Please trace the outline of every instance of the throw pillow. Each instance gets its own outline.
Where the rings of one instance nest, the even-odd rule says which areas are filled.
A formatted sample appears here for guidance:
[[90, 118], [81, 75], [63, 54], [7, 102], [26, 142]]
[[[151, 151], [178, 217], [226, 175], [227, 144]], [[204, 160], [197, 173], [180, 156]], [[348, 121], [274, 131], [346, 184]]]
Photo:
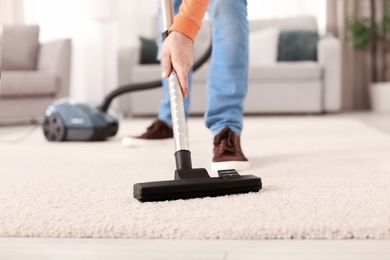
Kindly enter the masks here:
[[317, 61], [317, 45], [319, 40], [319, 36], [316, 31], [300, 30], [285, 30], [280, 33], [278, 52], [278, 61]]
[[148, 39], [143, 37], [140, 37], [141, 44], [140, 57], [140, 64], [158, 64], [159, 62], [157, 59], [157, 50], [158, 52], [156, 41], [152, 39]]
[[273, 28], [267, 28], [260, 30], [252, 31], [249, 36], [249, 66], [273, 65], [276, 64], [277, 58], [277, 54], [278, 44], [280, 29], [272, 27]]
[[39, 26], [5, 26], [3, 32], [3, 48], [2, 55], [3, 53], [2, 68], [4, 70], [36, 70], [39, 48]]

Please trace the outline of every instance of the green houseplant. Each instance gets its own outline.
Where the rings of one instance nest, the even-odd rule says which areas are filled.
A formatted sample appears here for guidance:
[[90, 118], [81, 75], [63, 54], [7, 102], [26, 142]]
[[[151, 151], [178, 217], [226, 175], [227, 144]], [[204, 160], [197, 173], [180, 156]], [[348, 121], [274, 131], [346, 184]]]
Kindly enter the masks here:
[[[390, 0], [351, 0], [352, 8], [352, 13], [349, 18], [347, 24], [347, 29], [349, 33], [349, 38], [352, 44], [357, 50], [369, 52], [371, 63], [371, 86], [370, 90], [371, 94], [371, 102], [374, 110], [390, 110], [390, 79], [388, 73], [389, 65], [390, 61], [387, 59], [387, 55], [390, 51]], [[363, 15], [362, 9], [367, 7], [367, 5], [370, 11]]]

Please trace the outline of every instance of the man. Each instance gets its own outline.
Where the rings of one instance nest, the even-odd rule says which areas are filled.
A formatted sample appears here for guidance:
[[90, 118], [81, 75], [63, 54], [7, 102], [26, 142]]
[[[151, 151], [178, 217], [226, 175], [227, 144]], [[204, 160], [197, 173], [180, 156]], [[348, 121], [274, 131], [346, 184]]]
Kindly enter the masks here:
[[[193, 47], [196, 36], [200, 29], [203, 16], [208, 11], [212, 28], [213, 48], [209, 71], [208, 86], [208, 106], [205, 116], [206, 126], [214, 133], [214, 155], [211, 166], [213, 170], [228, 169], [244, 170], [249, 168], [249, 162], [242, 151], [239, 138], [243, 128], [243, 110], [244, 100], [247, 92], [248, 72], [248, 39], [247, 0], [173, 0], [176, 15], [168, 36], [162, 46], [161, 58], [162, 68], [162, 78], [168, 78], [172, 68], [176, 71], [183, 92], [186, 115], [188, 117], [191, 82], [191, 67], [193, 63]], [[137, 137], [126, 137], [121, 143], [131, 146], [159, 142], [173, 137], [168, 86], [165, 79], [163, 84], [164, 98], [159, 111], [158, 117], [145, 133]]]

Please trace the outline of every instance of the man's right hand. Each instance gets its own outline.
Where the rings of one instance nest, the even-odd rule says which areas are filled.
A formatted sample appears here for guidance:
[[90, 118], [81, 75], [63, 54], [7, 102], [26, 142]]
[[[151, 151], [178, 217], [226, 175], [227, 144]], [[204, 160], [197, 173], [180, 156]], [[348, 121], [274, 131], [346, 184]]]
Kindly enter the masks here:
[[194, 42], [188, 37], [180, 32], [172, 31], [164, 41], [162, 49], [161, 61], [162, 63], [162, 78], [167, 78], [171, 73], [173, 68], [177, 75], [182, 91], [183, 97], [186, 98], [188, 94], [188, 74], [193, 64], [193, 55]]

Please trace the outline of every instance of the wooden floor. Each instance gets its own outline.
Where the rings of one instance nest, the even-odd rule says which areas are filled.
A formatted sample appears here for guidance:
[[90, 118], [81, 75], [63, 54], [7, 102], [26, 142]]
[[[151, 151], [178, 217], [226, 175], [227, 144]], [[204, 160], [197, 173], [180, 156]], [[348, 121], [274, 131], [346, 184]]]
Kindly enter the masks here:
[[[218, 240], [143, 240], [109, 239], [67, 239], [45, 238], [0, 238], [0, 260], [31, 260], [94, 259], [98, 260], [113, 259], [167, 259], [171, 260], [200, 259], [204, 260], [211, 259], [221, 260], [270, 259], [277, 260], [282, 259], [303, 260], [301, 259], [362, 260], [370, 259], [390, 260], [390, 240], [246, 240]], [[334, 115], [328, 116], [355, 118], [385, 132], [390, 133], [390, 114], [376, 114], [363, 112]], [[15, 129], [14, 128], [0, 128], [0, 133], [6, 133]]]
[[235, 241], [229, 240], [225, 241], [205, 240], [131, 240], [109, 239], [56, 239], [34, 238], [0, 238], [0, 260], [63, 260], [68, 259], [77, 260], [86, 259], [103, 260], [114, 259], [118, 260], [127, 259], [149, 259], [178, 260], [194, 259], [199, 260], [212, 260], [279, 259], [303, 260], [307, 259], [330, 260], [368, 260], [375, 259], [386, 260], [390, 259], [390, 241], [378, 240], [345, 240], [341, 241], [313, 240], [306, 241], [302, 240], [251, 240], [245, 241], [239, 240]]

